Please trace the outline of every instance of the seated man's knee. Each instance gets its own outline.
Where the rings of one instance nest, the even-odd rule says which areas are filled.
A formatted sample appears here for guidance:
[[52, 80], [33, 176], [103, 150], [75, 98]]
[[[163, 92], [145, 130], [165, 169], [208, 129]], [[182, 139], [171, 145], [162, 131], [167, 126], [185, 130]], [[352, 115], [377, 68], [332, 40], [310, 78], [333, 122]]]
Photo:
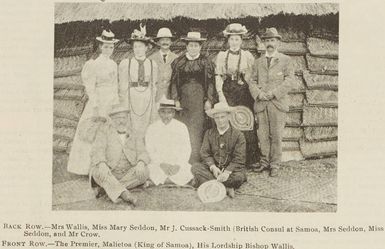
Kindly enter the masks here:
[[100, 163], [92, 168], [91, 172], [90, 172], [92, 177], [98, 179], [96, 180], [102, 181], [106, 179], [110, 174], [111, 176], [111, 172], [108, 166], [103, 163]]
[[145, 182], [148, 178], [149, 180], [149, 170], [147, 166], [143, 164], [141, 164], [136, 166], [135, 167], [135, 172], [136, 176], [140, 182]]
[[200, 173], [198, 172], [202, 172], [201, 171], [206, 169], [206, 168], [202, 163], [196, 162], [198, 163], [193, 163], [191, 169], [192, 174], [195, 175]]
[[233, 172], [229, 177], [229, 179], [225, 182], [224, 183], [225, 186], [228, 187], [237, 189], [238, 188], [245, 182], [247, 181], [247, 177], [245, 173], [243, 172]]

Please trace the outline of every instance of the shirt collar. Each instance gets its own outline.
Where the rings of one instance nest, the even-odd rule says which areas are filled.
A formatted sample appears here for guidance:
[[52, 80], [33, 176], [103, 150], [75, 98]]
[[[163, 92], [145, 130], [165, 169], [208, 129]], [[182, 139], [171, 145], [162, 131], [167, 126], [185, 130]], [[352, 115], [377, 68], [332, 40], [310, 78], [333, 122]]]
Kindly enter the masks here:
[[266, 50], [265, 56], [267, 57], [271, 57], [272, 58], [277, 57], [277, 50], [276, 50], [271, 54], [269, 55]]
[[162, 52], [162, 50], [159, 50], [159, 51], [161, 55], [162, 56], [166, 55], [166, 57], [169, 53], [169, 51], [165, 52]]
[[186, 55], [186, 57], [190, 60], [194, 60], [198, 58], [200, 55], [200, 53], [199, 53], [194, 57], [190, 56], [187, 52]]
[[230, 128], [230, 123], [226, 129], [221, 131], [217, 128], [218, 133], [221, 135], [225, 134]]
[[138, 56], [133, 56], [138, 60], [144, 61], [146, 58], [146, 57], [145, 55], [140, 57]]

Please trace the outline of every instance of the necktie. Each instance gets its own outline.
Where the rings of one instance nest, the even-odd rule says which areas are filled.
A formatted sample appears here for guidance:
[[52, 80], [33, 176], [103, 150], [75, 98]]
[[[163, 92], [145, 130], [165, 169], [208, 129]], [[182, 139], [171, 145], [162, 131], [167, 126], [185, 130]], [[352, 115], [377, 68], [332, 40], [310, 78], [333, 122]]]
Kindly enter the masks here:
[[163, 60], [165, 64], [166, 62], [166, 60], [167, 54], [163, 54]]
[[144, 60], [137, 60], [139, 65], [138, 66], [138, 82], [144, 82]]
[[267, 65], [269, 69], [271, 63], [272, 57], [266, 57], [267, 59]]
[[240, 50], [235, 51], [229, 50], [229, 53], [235, 55], [239, 55], [240, 54]]

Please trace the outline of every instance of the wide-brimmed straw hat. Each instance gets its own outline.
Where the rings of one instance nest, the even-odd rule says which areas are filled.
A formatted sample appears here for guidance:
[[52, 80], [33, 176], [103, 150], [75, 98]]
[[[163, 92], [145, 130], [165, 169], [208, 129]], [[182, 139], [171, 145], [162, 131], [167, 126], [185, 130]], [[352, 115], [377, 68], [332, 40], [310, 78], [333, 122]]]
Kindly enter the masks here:
[[218, 202], [222, 200], [226, 197], [226, 189], [224, 185], [220, 182], [216, 180], [211, 180], [201, 184], [197, 190], [197, 192], [198, 196], [203, 203], [209, 203]]
[[112, 115], [124, 112], [128, 113], [131, 111], [128, 109], [129, 108], [122, 105], [114, 105], [111, 110], [108, 114], [109, 116], [113, 116]]
[[175, 36], [173, 36], [170, 29], [168, 28], [160, 28], [158, 31], [157, 36], [153, 39], [156, 41], [157, 41], [162, 38], [166, 38], [175, 39]]
[[261, 39], [263, 39], [276, 38], [280, 40], [282, 39], [281, 34], [280, 36], [276, 28], [267, 28], [264, 34], [262, 34]]
[[244, 26], [239, 23], [231, 23], [233, 24], [229, 24], [223, 32], [224, 36], [226, 37], [232, 35], [241, 35], [241, 36], [245, 35], [248, 31], [245, 26]]
[[163, 94], [163, 96], [160, 100], [158, 104], [158, 110], [163, 109], [173, 109], [177, 111], [179, 111], [183, 109], [181, 108], [176, 106], [176, 104], [174, 100], [170, 99], [167, 99]]
[[115, 40], [115, 36], [113, 32], [109, 30], [110, 31], [104, 30], [103, 29], [101, 36], [96, 37], [96, 41], [97, 40], [104, 43], [111, 43], [113, 44], [118, 42], [120, 40], [116, 39]]
[[181, 37], [181, 40], [187, 42], [202, 42], [208, 40], [205, 38], [203, 38], [200, 32], [188, 32], [186, 36], [185, 37]]
[[231, 113], [235, 110], [234, 107], [232, 107], [228, 106], [228, 104], [224, 102], [219, 102], [214, 105], [214, 108], [207, 110], [206, 113], [209, 117], [213, 118], [214, 115], [218, 113]]
[[151, 38], [146, 36], [146, 26], [142, 26], [142, 24], [140, 24], [140, 30], [135, 29], [131, 34], [131, 37], [127, 40], [129, 40], [129, 42], [139, 41], [143, 42], [147, 44], [148, 43], [152, 43], [152, 39]]

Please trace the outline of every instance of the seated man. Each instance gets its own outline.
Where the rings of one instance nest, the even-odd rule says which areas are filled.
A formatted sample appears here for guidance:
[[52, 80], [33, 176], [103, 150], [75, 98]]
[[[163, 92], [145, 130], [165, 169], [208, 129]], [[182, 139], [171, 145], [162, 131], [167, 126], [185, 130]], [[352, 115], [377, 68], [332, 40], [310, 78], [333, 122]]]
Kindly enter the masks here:
[[109, 114], [111, 121], [104, 125], [97, 131], [91, 152], [91, 160], [90, 179], [93, 186], [97, 185], [104, 189], [110, 199], [115, 202], [120, 198], [129, 203], [135, 205], [136, 199], [128, 190], [145, 183], [148, 178], [149, 174], [147, 166], [149, 159], [148, 155], [145, 149], [143, 138], [136, 137], [128, 131], [128, 114], [129, 110], [124, 107], [116, 106]]
[[173, 183], [179, 185], [185, 185], [194, 178], [191, 172], [191, 166], [188, 162], [191, 152], [191, 147], [188, 130], [185, 124], [175, 119], [174, 118], [176, 110], [181, 109], [176, 107], [174, 100], [169, 100], [164, 97], [160, 101], [158, 111], [160, 119], [155, 122], [148, 127], [145, 138], [146, 148], [149, 154], [151, 161], [149, 166], [150, 178], [155, 185], [167, 183]]
[[194, 164], [192, 170], [195, 177], [195, 187], [199, 187], [203, 183], [209, 180], [217, 179], [217, 180], [225, 185], [229, 197], [233, 198], [235, 194], [234, 189], [239, 188], [247, 179], [244, 169], [246, 160], [246, 143], [242, 132], [232, 127], [229, 121], [230, 113], [233, 109], [223, 102], [215, 104], [214, 108], [206, 111], [208, 116], [214, 119], [217, 126], [206, 131], [200, 153], [202, 162]]

